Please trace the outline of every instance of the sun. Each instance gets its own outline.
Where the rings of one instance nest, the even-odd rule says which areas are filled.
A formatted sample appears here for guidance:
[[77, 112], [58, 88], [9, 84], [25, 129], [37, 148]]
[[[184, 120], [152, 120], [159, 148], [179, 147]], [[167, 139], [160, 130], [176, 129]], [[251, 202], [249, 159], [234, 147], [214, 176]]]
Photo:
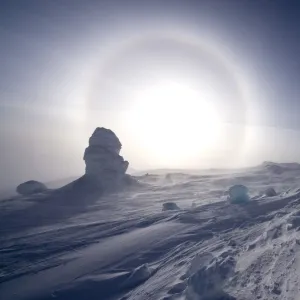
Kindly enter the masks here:
[[199, 88], [195, 89], [189, 86], [171, 82], [165, 82], [146, 88], [135, 91], [133, 104], [129, 116], [128, 121], [135, 132], [135, 136], [151, 154], [157, 160], [164, 166], [177, 167], [184, 165], [189, 161], [195, 161], [195, 159], [203, 157], [209, 153], [217, 144], [221, 126], [218, 113], [214, 106], [213, 92], [206, 88]]

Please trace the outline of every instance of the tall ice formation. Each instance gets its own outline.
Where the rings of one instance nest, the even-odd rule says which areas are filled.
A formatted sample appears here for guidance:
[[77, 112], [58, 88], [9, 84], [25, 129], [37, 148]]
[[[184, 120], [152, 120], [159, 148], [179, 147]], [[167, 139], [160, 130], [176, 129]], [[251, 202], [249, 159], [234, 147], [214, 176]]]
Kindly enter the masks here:
[[125, 174], [129, 164], [127, 160], [126, 162], [123, 157], [119, 155], [122, 145], [118, 138], [113, 131], [102, 127], [100, 129], [98, 126], [95, 130], [89, 140], [89, 146], [85, 150], [84, 154], [84, 158], [86, 166], [85, 173], [85, 177], [92, 179], [100, 186], [106, 189], [121, 184], [126, 178]]

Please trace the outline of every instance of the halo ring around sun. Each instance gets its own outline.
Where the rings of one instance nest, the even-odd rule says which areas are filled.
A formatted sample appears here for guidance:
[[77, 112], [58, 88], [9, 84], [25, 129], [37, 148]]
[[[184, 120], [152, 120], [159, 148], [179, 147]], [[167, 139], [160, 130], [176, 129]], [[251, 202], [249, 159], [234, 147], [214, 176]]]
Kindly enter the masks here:
[[[158, 34], [156, 33], [143, 36], [134, 37], [124, 42], [120, 41], [113, 46], [109, 48], [109, 55], [102, 57], [102, 63], [95, 73], [95, 80], [90, 89], [90, 95], [88, 95], [86, 103], [86, 110], [92, 110], [99, 105], [99, 99], [101, 99], [101, 85], [115, 85], [124, 92], [124, 94], [128, 93], [132, 95], [132, 91], [135, 87], [122, 84], [122, 82], [110, 82], [107, 76], [107, 72], [115, 63], [121, 57], [123, 57], [133, 49], [137, 49], [140, 47], [150, 45], [156, 42], [165, 40], [170, 41], [198, 51], [207, 55], [225, 69], [232, 79], [238, 92], [240, 104], [239, 104], [242, 108], [240, 115], [241, 123], [247, 124], [247, 105], [250, 94], [250, 90], [242, 76], [242, 72], [238, 68], [218, 47], [211, 42], [209, 43], [198, 39], [193, 36], [188, 36], [184, 34], [177, 34], [170, 33]], [[237, 157], [237, 153], [242, 151], [245, 130], [242, 128], [239, 140], [236, 145], [236, 152], [232, 155], [235, 160]], [[165, 154], [160, 159], [165, 160], [172, 145], [170, 145]], [[95, 98], [95, 90], [99, 89], [99, 82], [101, 83], [99, 93]], [[180, 153], [177, 153], [174, 158], [175, 160]], [[149, 134], [146, 129], [145, 135]], [[158, 139], [156, 142], [160, 142]]]

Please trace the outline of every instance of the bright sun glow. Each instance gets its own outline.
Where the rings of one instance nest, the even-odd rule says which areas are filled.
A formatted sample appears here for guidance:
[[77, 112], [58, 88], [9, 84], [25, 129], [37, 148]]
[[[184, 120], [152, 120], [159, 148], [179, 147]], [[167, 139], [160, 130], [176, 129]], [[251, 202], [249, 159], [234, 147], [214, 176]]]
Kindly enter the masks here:
[[183, 165], [190, 161], [208, 156], [210, 151], [217, 146], [218, 139], [220, 132], [220, 119], [216, 110], [213, 104], [213, 96], [210, 91], [203, 89], [195, 90], [188, 86], [181, 85], [176, 83], [164, 83], [136, 92], [134, 99], [135, 101], [129, 117], [129, 121], [136, 136], [151, 153], [158, 160], [165, 166], [178, 166]]

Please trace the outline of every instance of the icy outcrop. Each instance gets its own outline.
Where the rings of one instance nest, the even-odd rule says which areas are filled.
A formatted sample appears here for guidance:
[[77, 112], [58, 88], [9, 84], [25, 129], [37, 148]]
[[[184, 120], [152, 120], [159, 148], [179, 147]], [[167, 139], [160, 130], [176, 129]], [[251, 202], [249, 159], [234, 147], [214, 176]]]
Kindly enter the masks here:
[[243, 203], [248, 201], [249, 200], [248, 191], [247, 187], [246, 187], [243, 185], [233, 185], [229, 190], [229, 195], [228, 200], [232, 203]]
[[31, 195], [37, 193], [43, 192], [47, 190], [47, 186], [42, 183], [37, 181], [31, 180], [18, 185], [16, 190], [17, 192], [18, 193], [22, 195]]
[[85, 149], [84, 158], [86, 166], [85, 173], [85, 177], [91, 180], [103, 189], [113, 188], [125, 182], [130, 182], [130, 176], [125, 174], [129, 165], [128, 161], [125, 161], [123, 157], [119, 155], [122, 145], [118, 138], [113, 131], [105, 128], [101, 128], [97, 127], [89, 140], [89, 146]]

